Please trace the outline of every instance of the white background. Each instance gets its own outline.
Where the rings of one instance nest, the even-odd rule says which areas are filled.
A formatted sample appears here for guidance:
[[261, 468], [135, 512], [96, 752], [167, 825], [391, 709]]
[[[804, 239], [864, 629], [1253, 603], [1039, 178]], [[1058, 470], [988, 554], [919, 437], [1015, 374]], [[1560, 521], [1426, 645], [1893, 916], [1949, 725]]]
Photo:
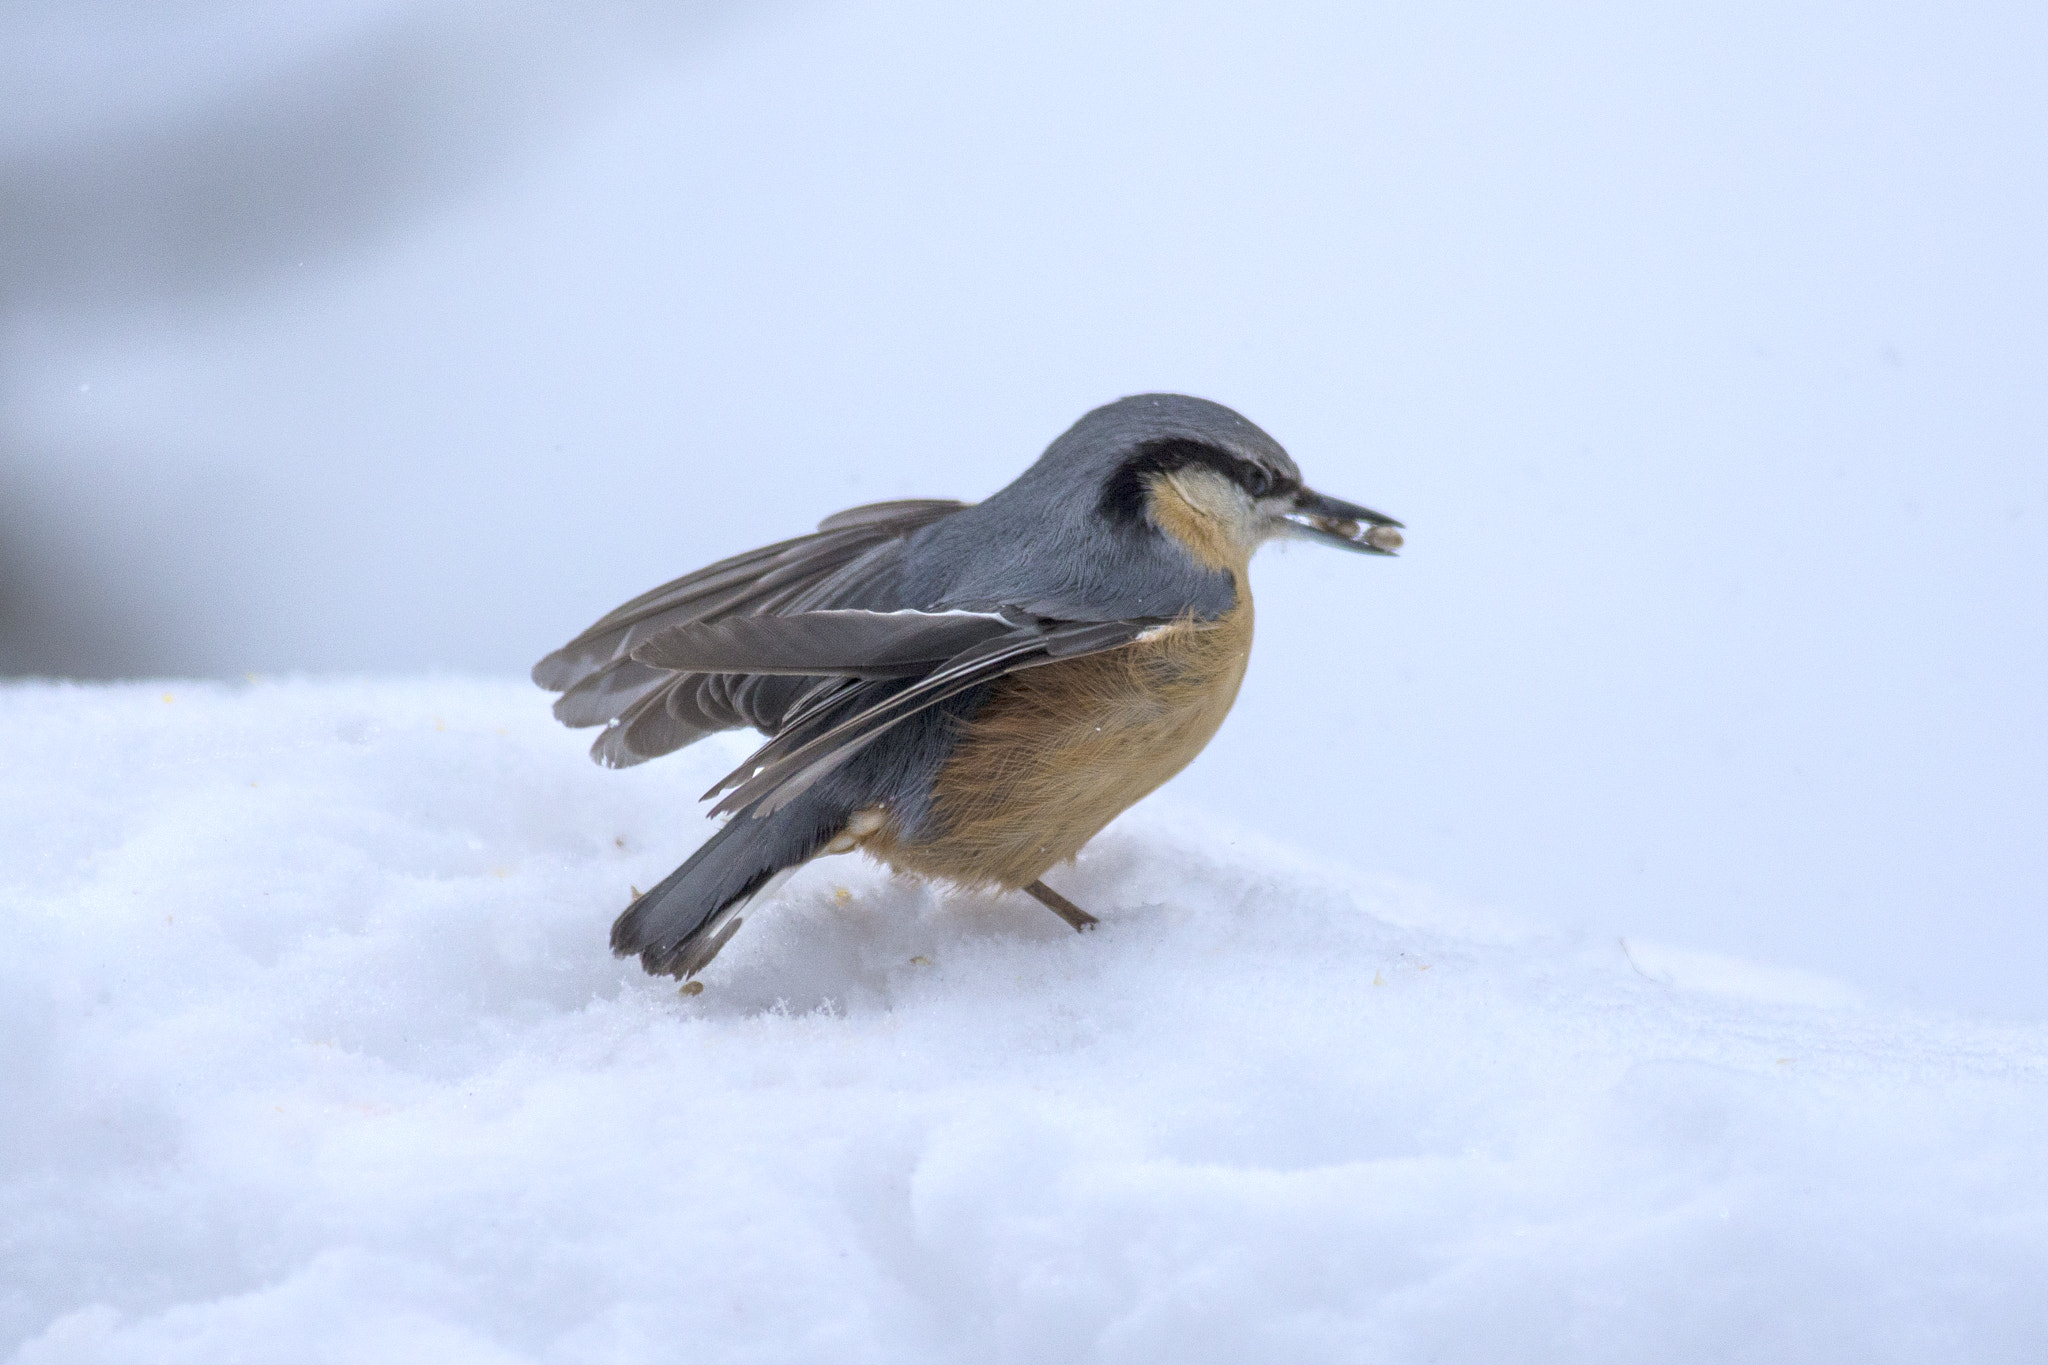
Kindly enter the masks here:
[[1305, 848], [1519, 913], [1775, 960], [1939, 1007], [2040, 1017], [2047, 935], [2048, 459], [2048, 20], [2037, 5], [1423, 6], [790, 5], [736, 10], [345, 5], [293, 14], [225, 2], [142, 16], [114, 4], [17, 4], [0, 23], [0, 671], [105, 675], [447, 669], [512, 674], [628, 594], [862, 500], [993, 491], [1086, 407], [1131, 391], [1178, 388], [1229, 402], [1279, 437], [1317, 486], [1405, 519], [1412, 549], [1392, 563], [1298, 549], [1259, 562], [1260, 641], [1237, 713], [1172, 793]]

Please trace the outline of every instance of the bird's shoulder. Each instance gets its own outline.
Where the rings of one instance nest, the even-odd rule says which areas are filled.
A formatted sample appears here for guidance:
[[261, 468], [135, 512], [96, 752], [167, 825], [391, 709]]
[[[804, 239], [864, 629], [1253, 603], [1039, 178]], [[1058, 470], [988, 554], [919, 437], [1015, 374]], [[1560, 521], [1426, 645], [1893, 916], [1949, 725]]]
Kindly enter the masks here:
[[1047, 619], [1077, 621], [1219, 619], [1241, 605], [1242, 591], [1238, 575], [1200, 563], [1178, 542], [1150, 527], [1121, 527], [1059, 507], [1027, 516], [993, 499], [922, 527], [905, 538], [895, 567], [894, 606], [917, 609], [1016, 610]]

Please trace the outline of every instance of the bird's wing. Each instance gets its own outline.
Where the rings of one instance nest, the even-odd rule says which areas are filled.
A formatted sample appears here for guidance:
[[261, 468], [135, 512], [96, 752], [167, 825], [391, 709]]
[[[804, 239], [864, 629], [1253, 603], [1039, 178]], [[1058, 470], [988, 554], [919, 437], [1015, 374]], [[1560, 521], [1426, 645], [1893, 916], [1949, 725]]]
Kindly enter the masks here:
[[661, 630], [689, 622], [746, 612], [769, 612], [823, 588], [829, 597], [833, 579], [877, 548], [969, 505], [948, 500], [908, 500], [857, 507], [825, 519], [816, 533], [769, 545], [713, 564], [654, 589], [618, 607], [533, 667], [534, 682], [552, 691], [568, 691], [593, 672], [625, 656], [634, 644]]
[[918, 676], [966, 649], [1017, 629], [1017, 623], [999, 612], [829, 609], [786, 615], [729, 617], [674, 626], [633, 647], [630, 655], [638, 663], [684, 672], [875, 678]]
[[593, 757], [609, 766], [625, 766], [664, 754], [718, 730], [750, 725], [773, 731], [816, 681], [776, 675], [705, 674], [654, 666], [631, 657], [637, 645], [665, 631], [697, 623], [827, 609], [863, 600], [893, 570], [905, 536], [968, 505], [945, 500], [910, 500], [860, 506], [825, 519], [818, 532], [729, 558], [659, 587], [621, 606], [535, 666], [532, 677], [540, 686], [563, 693], [553, 708], [558, 719], [571, 726], [606, 726], [592, 747]]
[[715, 676], [798, 677], [806, 681], [771, 740], [706, 794], [732, 789], [716, 812], [747, 810], [764, 816], [782, 806], [900, 722], [959, 693], [1017, 671], [1120, 647], [1167, 622], [1158, 616], [1117, 620], [1073, 620], [1013, 609], [982, 611], [824, 611], [775, 617], [753, 617], [675, 628], [634, 649], [633, 659], [651, 666], [710, 672]]

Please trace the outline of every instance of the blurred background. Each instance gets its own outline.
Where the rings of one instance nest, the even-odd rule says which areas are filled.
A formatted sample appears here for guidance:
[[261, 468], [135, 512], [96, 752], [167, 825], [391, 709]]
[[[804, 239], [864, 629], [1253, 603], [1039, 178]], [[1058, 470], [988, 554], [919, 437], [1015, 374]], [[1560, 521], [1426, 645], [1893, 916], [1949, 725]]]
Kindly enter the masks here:
[[627, 595], [865, 500], [990, 493], [1086, 408], [1135, 390], [1182, 389], [1234, 405], [1286, 443], [1315, 485], [1405, 519], [1412, 548], [1395, 562], [1296, 548], [1260, 558], [1260, 641], [1237, 713], [1170, 794], [1350, 864], [1522, 915], [1813, 968], [1887, 999], [2026, 1018], [2048, 1003], [2048, 8], [2024, 3], [1237, 5], [1050, 3], [528, 4], [13, 1], [0, 9], [0, 673], [84, 677], [455, 670], [513, 675]]

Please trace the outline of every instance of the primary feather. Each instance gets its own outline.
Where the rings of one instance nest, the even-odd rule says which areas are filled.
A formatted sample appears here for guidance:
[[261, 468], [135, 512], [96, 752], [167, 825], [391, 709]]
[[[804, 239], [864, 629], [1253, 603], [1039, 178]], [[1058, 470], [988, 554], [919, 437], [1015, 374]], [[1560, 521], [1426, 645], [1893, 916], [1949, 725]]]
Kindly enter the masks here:
[[896, 569], [905, 535], [967, 506], [957, 501], [919, 500], [873, 504], [829, 517], [815, 533], [735, 556], [670, 582], [617, 608], [535, 666], [532, 677], [540, 686], [563, 693], [553, 708], [558, 719], [571, 727], [606, 726], [592, 747], [592, 757], [608, 766], [627, 766], [665, 754], [716, 731], [749, 726], [772, 732], [802, 688], [785, 685], [763, 688], [714, 681], [697, 671], [666, 668], [637, 661], [631, 655], [638, 644], [682, 627], [739, 617], [858, 605], [887, 594], [886, 580]]

